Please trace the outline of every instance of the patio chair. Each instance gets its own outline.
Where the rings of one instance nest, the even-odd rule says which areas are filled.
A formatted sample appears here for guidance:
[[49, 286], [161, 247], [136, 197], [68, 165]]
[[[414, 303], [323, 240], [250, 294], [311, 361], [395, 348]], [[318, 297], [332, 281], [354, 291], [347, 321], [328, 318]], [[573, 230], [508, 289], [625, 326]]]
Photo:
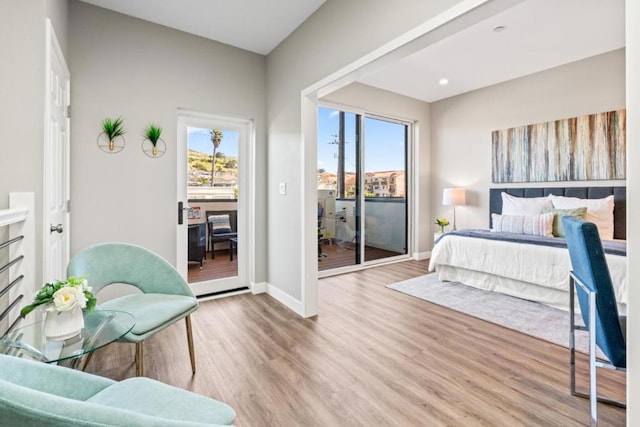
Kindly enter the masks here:
[[229, 251], [232, 250], [230, 239], [237, 237], [237, 211], [206, 211], [208, 229], [209, 237], [207, 251], [211, 249], [211, 256], [213, 260], [215, 257], [215, 243], [224, 242], [229, 242]]

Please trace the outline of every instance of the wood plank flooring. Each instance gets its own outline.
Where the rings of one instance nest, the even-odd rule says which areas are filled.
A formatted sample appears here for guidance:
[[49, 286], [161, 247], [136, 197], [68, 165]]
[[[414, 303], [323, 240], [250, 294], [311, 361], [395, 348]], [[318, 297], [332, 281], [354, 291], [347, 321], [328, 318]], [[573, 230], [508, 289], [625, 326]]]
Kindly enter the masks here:
[[[302, 319], [267, 295], [243, 295], [203, 302], [197, 312], [192, 315], [197, 365], [197, 375], [191, 376], [184, 323], [180, 322], [148, 340], [145, 345], [146, 376], [227, 402], [237, 411], [236, 426], [588, 426], [588, 401], [568, 394], [568, 349], [387, 289], [385, 285], [427, 273], [427, 262], [407, 261], [320, 280], [319, 316], [311, 319]], [[97, 352], [87, 370], [115, 379], [134, 376], [133, 344], [113, 344]], [[600, 392], [624, 398], [624, 376], [608, 371], [599, 376]], [[599, 404], [600, 426], [625, 426], [625, 409]], [[579, 369], [580, 385], [586, 386], [586, 369]], [[580, 363], [583, 367], [587, 359], [581, 356]]]

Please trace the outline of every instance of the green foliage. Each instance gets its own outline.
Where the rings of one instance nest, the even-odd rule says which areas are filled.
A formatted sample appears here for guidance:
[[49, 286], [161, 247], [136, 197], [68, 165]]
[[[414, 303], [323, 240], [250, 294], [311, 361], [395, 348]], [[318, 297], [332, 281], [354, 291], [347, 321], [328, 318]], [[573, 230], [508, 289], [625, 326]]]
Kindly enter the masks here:
[[57, 281], [53, 283], [48, 283], [43, 286], [34, 298], [33, 303], [22, 308], [20, 312], [22, 319], [37, 307], [41, 305], [54, 303], [54, 296], [56, 292], [65, 287], [77, 287], [81, 289], [86, 299], [86, 306], [82, 307], [87, 311], [92, 311], [95, 307], [97, 302], [95, 297], [87, 286], [86, 280], [84, 277], [78, 278], [71, 276], [65, 281]]
[[151, 142], [154, 147], [156, 146], [158, 141], [160, 138], [162, 132], [162, 128], [160, 126], [153, 124], [149, 124], [147, 128], [145, 130], [143, 136]]
[[117, 119], [113, 120], [109, 118], [105, 118], [102, 123], [102, 127], [103, 131], [109, 140], [110, 141], [119, 136], [121, 136], [125, 133], [125, 129], [123, 127], [123, 120], [120, 116]]

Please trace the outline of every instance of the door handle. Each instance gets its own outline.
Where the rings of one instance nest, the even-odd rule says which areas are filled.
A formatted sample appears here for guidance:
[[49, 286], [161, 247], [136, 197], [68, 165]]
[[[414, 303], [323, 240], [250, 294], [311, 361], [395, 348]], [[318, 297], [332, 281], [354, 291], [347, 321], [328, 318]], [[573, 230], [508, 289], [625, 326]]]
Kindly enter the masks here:
[[181, 225], [184, 223], [184, 211], [190, 209], [189, 205], [185, 207], [183, 202], [181, 201], [179, 202], [178, 203], [178, 224]]
[[61, 224], [53, 225], [52, 223], [50, 226], [50, 233], [56, 232], [60, 234], [63, 233], [63, 225]]

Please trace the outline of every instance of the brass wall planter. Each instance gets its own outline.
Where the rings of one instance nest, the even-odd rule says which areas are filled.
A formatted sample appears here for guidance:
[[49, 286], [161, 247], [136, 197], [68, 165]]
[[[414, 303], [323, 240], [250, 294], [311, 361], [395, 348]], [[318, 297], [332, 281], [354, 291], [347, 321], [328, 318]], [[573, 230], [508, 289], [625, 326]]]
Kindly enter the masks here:
[[106, 153], [114, 154], [122, 151], [125, 147], [125, 140], [123, 136], [117, 136], [111, 140], [109, 140], [106, 134], [103, 132], [98, 135], [97, 140], [97, 145], [99, 149]]
[[152, 143], [149, 139], [144, 139], [142, 142], [142, 151], [148, 156], [152, 158], [157, 158], [161, 157], [165, 154], [166, 150], [166, 145], [163, 139], [159, 138], [155, 146]]

